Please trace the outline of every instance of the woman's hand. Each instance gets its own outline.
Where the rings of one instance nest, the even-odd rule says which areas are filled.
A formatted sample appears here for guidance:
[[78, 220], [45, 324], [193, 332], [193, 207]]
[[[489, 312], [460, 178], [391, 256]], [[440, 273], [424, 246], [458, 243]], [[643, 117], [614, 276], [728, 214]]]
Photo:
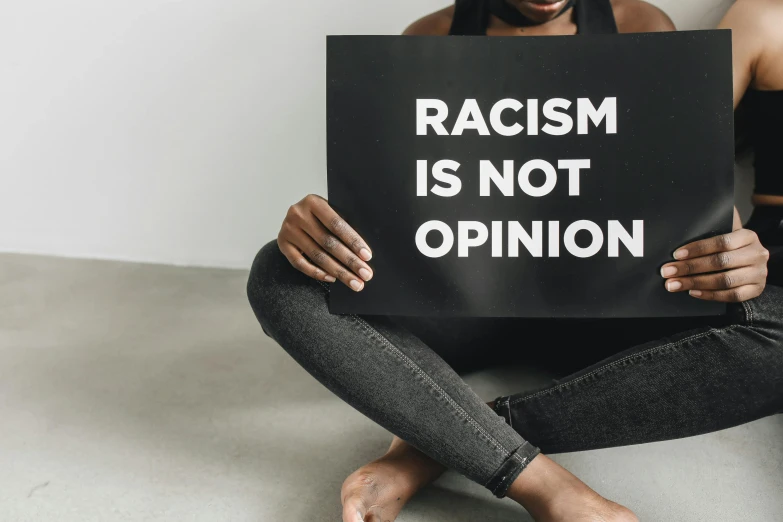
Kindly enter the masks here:
[[668, 263], [661, 268], [661, 274], [666, 280], [666, 287], [669, 292], [689, 291], [690, 295], [700, 299], [727, 302], [740, 302], [752, 299], [760, 295], [765, 288], [767, 275], [767, 262], [770, 256], [769, 251], [762, 246], [755, 232], [742, 228], [735, 208], [735, 223], [733, 232], [684, 245], [674, 252], [676, 262]]
[[339, 280], [354, 291], [362, 290], [365, 282], [370, 280], [373, 275], [372, 269], [364, 262], [370, 260], [372, 255], [364, 240], [331, 208], [325, 199], [311, 194], [289, 208], [276, 241], [281, 251], [295, 268], [314, 279], [329, 282]]

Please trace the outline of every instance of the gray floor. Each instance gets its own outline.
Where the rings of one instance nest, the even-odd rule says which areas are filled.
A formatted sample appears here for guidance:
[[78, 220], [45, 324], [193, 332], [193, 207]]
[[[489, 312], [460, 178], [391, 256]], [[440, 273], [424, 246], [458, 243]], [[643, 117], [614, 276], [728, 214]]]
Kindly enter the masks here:
[[[1, 255], [0, 264], [0, 521], [121, 521], [339, 521], [339, 488], [343, 478], [359, 465], [380, 454], [390, 436], [326, 392], [262, 334], [245, 302], [245, 272], [197, 269], [9, 255]], [[720, 433], [685, 440], [557, 457], [562, 463], [603, 494], [633, 508], [644, 521], [771, 521], [783, 518], [783, 418], [779, 416]], [[527, 521], [527, 515], [512, 503], [493, 500], [485, 491], [453, 473], [412, 501], [399, 522]], [[483, 373], [469, 379], [485, 398], [541, 380], [507, 371]]]

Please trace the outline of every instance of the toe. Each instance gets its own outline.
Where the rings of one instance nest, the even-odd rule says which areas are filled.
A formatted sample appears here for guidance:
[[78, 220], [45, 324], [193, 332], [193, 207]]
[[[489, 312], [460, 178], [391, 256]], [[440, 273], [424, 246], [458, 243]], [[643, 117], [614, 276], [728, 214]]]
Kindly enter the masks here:
[[350, 495], [345, 497], [343, 503], [343, 522], [366, 522], [364, 517], [367, 511], [366, 507], [361, 496], [355, 495]]
[[343, 505], [343, 522], [393, 522], [406, 502], [414, 492], [416, 488], [408, 486], [401, 478], [396, 463], [379, 460], [361, 468], [349, 476], [343, 484], [341, 492]]

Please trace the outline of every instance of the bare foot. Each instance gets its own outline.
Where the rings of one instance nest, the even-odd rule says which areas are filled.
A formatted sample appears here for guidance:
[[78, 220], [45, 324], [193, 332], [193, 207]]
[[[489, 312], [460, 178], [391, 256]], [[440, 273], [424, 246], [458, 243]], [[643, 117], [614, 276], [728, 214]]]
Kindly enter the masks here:
[[[407, 502], [422, 488], [431, 483], [445, 471], [444, 467], [395, 436], [386, 455], [358, 469], [344, 481], [341, 493], [343, 508], [343, 522], [393, 522]], [[521, 504], [537, 522], [638, 522], [638, 518], [627, 508], [602, 497], [571, 473], [544, 455], [538, 455], [508, 489], [507, 496]]]
[[575, 476], [544, 455], [538, 455], [514, 482], [508, 492], [508, 496], [523, 505], [537, 522], [638, 522], [638, 518], [628, 509], [604, 498], [585, 484]]
[[[445, 468], [400, 439], [395, 437], [387, 454], [357, 470], [346, 479], [342, 488], [343, 522], [393, 522], [404, 506], [419, 490], [432, 482], [442, 474]], [[638, 518], [628, 509], [601, 496], [572, 474], [544, 455], [538, 455], [509, 489], [508, 496], [523, 505], [538, 522], [638, 522]]]
[[360, 468], [348, 477], [343, 484], [341, 494], [343, 506], [343, 522], [393, 522], [403, 507], [417, 491], [437, 479], [446, 469], [442, 466], [400, 439], [395, 437], [386, 455]]

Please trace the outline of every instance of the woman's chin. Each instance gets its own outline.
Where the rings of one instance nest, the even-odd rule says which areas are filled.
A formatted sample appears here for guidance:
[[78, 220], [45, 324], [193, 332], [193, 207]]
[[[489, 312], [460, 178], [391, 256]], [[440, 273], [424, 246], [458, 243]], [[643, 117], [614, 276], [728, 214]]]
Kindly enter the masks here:
[[557, 17], [567, 4], [568, 0], [560, 0], [553, 2], [545, 0], [512, 0], [511, 4], [515, 7], [525, 16], [531, 20], [538, 23], [545, 23]]

